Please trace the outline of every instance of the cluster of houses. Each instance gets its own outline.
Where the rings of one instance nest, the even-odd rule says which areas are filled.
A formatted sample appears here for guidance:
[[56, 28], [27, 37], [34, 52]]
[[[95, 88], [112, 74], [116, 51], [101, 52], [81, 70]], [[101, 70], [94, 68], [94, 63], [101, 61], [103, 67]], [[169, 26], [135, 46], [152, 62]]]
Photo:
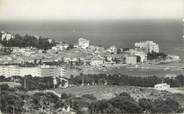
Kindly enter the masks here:
[[[55, 47], [54, 45], [51, 49], [45, 50], [38, 49], [31, 47], [22, 48], [16, 47], [11, 47], [12, 49], [12, 54], [7, 56], [6, 55], [1, 56], [0, 59], [1, 63], [7, 64], [7, 63], [11, 64], [15, 64], [17, 62], [18, 64], [27, 63], [25, 62], [33, 63], [38, 60], [42, 61], [43, 62], [62, 61], [68, 63], [70, 62], [75, 63], [79, 63], [77, 62], [94, 66], [101, 66], [116, 64], [124, 64], [135, 65], [139, 63], [143, 63], [147, 61], [147, 54], [153, 52], [159, 53], [159, 45], [156, 43], [152, 41], [145, 41], [137, 42], [134, 44], [135, 48], [126, 50], [119, 48], [118, 48], [114, 45], [110, 46], [109, 48], [105, 48], [101, 46], [99, 46], [91, 45], [89, 40], [83, 38], [79, 38], [78, 40], [78, 44], [74, 44], [70, 50], [67, 49], [71, 46], [69, 44], [61, 42], [58, 42]], [[11, 34], [6, 32], [1, 32], [2, 35], [1, 40], [5, 40], [3, 39], [9, 40], [15, 37]], [[168, 60], [173, 60], [173, 59], [177, 60], [180, 58], [177, 56], [172, 55]], [[0, 46], [1, 50], [4, 46]], [[7, 61], [4, 60], [9, 60]]]
[[[143, 63], [147, 61], [147, 53], [151, 52], [155, 52], [158, 53], [159, 51], [159, 45], [152, 41], [148, 41], [136, 42], [135, 44], [135, 48], [124, 51], [122, 50], [124, 49], [119, 49], [115, 46], [113, 45], [106, 49], [103, 47], [91, 45], [89, 40], [83, 38], [79, 38], [78, 40], [78, 44], [73, 45], [73, 47], [71, 50], [67, 50], [69, 46], [69, 44], [61, 42], [60, 41], [57, 45], [46, 51], [44, 50], [39, 50], [35, 48], [31, 47], [22, 48], [16, 47], [12, 47], [12, 55], [8, 55], [9, 61], [10, 64], [13, 59], [14, 61], [13, 57], [15, 58], [19, 58], [18, 63], [33, 62], [35, 62], [35, 60], [41, 60], [47, 62], [58, 61], [71, 62], [75, 63], [76, 62], [82, 62], [85, 64], [89, 64], [94, 66], [110, 64], [119, 64], [117, 63], [124, 64], [128, 64], [135, 65], [139, 63]], [[1, 56], [0, 59], [2, 63], [6, 56]], [[6, 34], [6, 39], [8, 33], [4, 33], [1, 38], [4, 38]]]
[[[138, 42], [135, 43], [135, 48], [124, 51], [122, 50], [124, 49], [119, 49], [115, 46], [113, 45], [106, 49], [103, 47], [91, 45], [89, 40], [83, 38], [79, 38], [78, 41], [78, 45], [74, 45], [76, 52], [90, 53], [87, 57], [81, 56], [82, 57], [77, 57], [77, 55], [73, 57], [63, 57], [64, 59], [64, 61], [71, 62], [69, 61], [76, 62], [79, 60], [83, 61], [85, 64], [85, 62], [89, 63], [94, 66], [110, 64], [117, 64], [119, 63], [124, 64], [128, 64], [135, 65], [139, 63], [142, 63], [147, 61], [147, 54], [150, 52], [154, 52], [158, 53], [159, 51], [159, 45], [152, 41], [148, 41]], [[59, 52], [62, 50], [67, 49], [68, 45], [66, 44], [58, 44], [51, 49]], [[118, 51], [119, 50], [121, 51]]]
[[[65, 56], [65, 53], [70, 53], [70, 51], [67, 51], [70, 46], [70, 44], [59, 42], [54, 46], [50, 49], [46, 50], [40, 50], [36, 48], [30, 47], [23, 48], [15, 47], [11, 47], [12, 49], [12, 55], [5, 56], [1, 56], [0, 59], [1, 63], [5, 62], [3, 61], [8, 59], [8, 63], [6, 60], [5, 64], [10, 63], [15, 63], [15, 59], [19, 64], [22, 63], [29, 62], [33, 62], [36, 60], [41, 60], [47, 62], [55, 61], [59, 61], [63, 60], [65, 62], [74, 62], [81, 61], [89, 63], [90, 61], [91, 65], [101, 65], [119, 63], [135, 65], [139, 63], [143, 63], [147, 61], [147, 54], [152, 52], [159, 53], [159, 45], [156, 43], [152, 41], [146, 41], [136, 42], [134, 45], [135, 48], [131, 49], [125, 50], [121, 48], [118, 48], [114, 45], [110, 46], [109, 48], [105, 48], [101, 46], [99, 46], [91, 45], [89, 40], [88, 40], [84, 38], [79, 38], [78, 40], [78, 44], [74, 44], [72, 47], [73, 52], [79, 52], [86, 53], [90, 56], [83, 57], [85, 56], [77, 56], [78, 54], [75, 55], [70, 57], [71, 56]], [[7, 40], [14, 39], [16, 35], [7, 32], [1, 31], [1, 40]], [[179, 60], [179, 56], [172, 55], [171, 54], [167, 60], [170, 61], [175, 60]], [[1, 50], [5, 48], [1, 44], [0, 48]], [[35, 36], [38, 40], [41, 37]], [[52, 42], [52, 39], [48, 39], [49, 42]]]
[[149, 53], [154, 52], [159, 53], [159, 45], [152, 41], [145, 41], [143, 42], [137, 42], [135, 43], [135, 47], [138, 48], [145, 50], [147, 52], [151, 52]]

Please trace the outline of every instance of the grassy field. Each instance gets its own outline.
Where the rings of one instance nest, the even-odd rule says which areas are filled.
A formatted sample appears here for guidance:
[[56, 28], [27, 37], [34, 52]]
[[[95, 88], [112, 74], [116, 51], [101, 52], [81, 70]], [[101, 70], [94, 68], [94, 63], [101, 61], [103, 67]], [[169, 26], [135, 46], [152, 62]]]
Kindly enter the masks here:
[[121, 92], [126, 92], [130, 94], [135, 100], [137, 100], [141, 98], [147, 98], [151, 99], [162, 98], [171, 97], [172, 95], [171, 93], [158, 91], [151, 88], [134, 87], [130, 86], [105, 86], [101, 85], [103, 86], [88, 86], [72, 87], [64, 89], [56, 89], [55, 91], [61, 94], [63, 93], [72, 94], [76, 96], [81, 96], [85, 94], [93, 94], [96, 98], [100, 100], [101, 99], [109, 99], [116, 96], [118, 94], [123, 93]]
[[[150, 76], [154, 76], [154, 75], [159, 77], [163, 77], [167, 75], [168, 74], [175, 74], [177, 75], [184, 74], [184, 69], [176, 69], [168, 68], [170, 69], [165, 68], [165, 69], [159, 67], [159, 65], [155, 65], [155, 66], [139, 68], [141, 67], [138, 68], [135, 68], [135, 66], [129, 67], [129, 66], [113, 67], [103, 68], [105, 67], [90, 67], [84, 66], [81, 71], [75, 70], [75, 72], [71, 69], [66, 70], [66, 74], [65, 74], [68, 78], [71, 74], [75, 76], [81, 74], [79, 73], [90, 74], [98, 74], [102, 73], [111, 74], [125, 74], [131, 76], [146, 77]], [[156, 68], [153, 68], [154, 67]]]
[[136, 76], [143, 77], [152, 76], [154, 75], [159, 77], [163, 77], [167, 74], [179, 74], [177, 75], [182, 74], [184, 74], [184, 70], [179, 70], [181, 71], [175, 70], [174, 71], [172, 70], [155, 69], [147, 69], [135, 68], [131, 68], [122, 67], [118, 68], [112, 68], [107, 71], [107, 73], [112, 74], [116, 74], [120, 73], [122, 74], [126, 74], [130, 76]]

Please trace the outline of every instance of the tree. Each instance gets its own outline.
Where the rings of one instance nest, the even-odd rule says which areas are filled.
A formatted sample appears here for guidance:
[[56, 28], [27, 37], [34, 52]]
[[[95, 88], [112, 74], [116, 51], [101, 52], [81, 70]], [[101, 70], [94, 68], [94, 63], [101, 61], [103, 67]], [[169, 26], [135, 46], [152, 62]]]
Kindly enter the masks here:
[[125, 96], [119, 96], [117, 97], [116, 97], [110, 100], [111, 104], [115, 107], [121, 110], [122, 113], [141, 113], [142, 111], [142, 107], [140, 107], [138, 103], [131, 98], [129, 98]]
[[86, 94], [81, 96], [83, 97], [81, 98], [85, 98], [91, 100], [96, 101], [97, 99], [94, 95], [90, 94]]
[[132, 97], [127, 93], [125, 92], [123, 92], [118, 95], [120, 96], [124, 96], [130, 98]]
[[62, 93], [64, 94], [61, 94], [61, 99], [68, 99], [69, 97], [66, 93]]
[[123, 93], [118, 96], [109, 100], [101, 100], [91, 104], [89, 109], [90, 109], [91, 114], [96, 113], [106, 114], [107, 113], [141, 113], [142, 111], [142, 107], [140, 107], [138, 103], [130, 97], [130, 95], [126, 93]]
[[151, 100], [149, 99], [142, 98], [144, 99], [139, 99], [139, 104], [143, 109], [145, 111], [151, 111], [153, 108], [153, 104]]
[[8, 84], [4, 84], [0, 85], [1, 92], [2, 91], [3, 91], [6, 90], [4, 91], [9, 90], [9, 88]]
[[153, 103], [153, 107], [154, 106], [152, 110], [152, 112], [157, 113], [175, 113], [179, 111], [180, 105], [178, 104], [179, 103], [169, 98], [165, 99], [167, 100], [160, 99], [156, 99]]
[[68, 47], [67, 46], [67, 50], [73, 49], [74, 47], [74, 45], [70, 43]]
[[20, 47], [35, 47], [39, 49], [46, 49], [46, 50], [51, 48], [51, 47], [56, 45], [56, 43], [53, 39], [52, 42], [49, 42], [49, 38], [43, 38], [41, 37], [37, 38], [34, 36], [26, 34], [25, 36], [22, 36], [18, 34], [15, 34], [14, 38], [7, 41], [6, 39], [4, 40], [0, 40], [0, 44], [1, 42], [4, 46], [11, 47], [15, 47], [13, 46]]
[[0, 76], [0, 82], [7, 81], [6, 77], [4, 76]]
[[24, 103], [22, 98], [19, 96], [21, 95], [19, 95], [14, 92], [8, 91], [4, 91], [3, 93], [2, 91], [1, 98], [1, 103], [0, 101], [1, 105], [0, 105], [1, 107], [0, 108], [2, 112], [8, 113], [12, 113], [13, 112], [17, 114], [21, 113], [23, 111], [23, 107]]
[[158, 59], [166, 59], [167, 55], [165, 53], [159, 52], [161, 53], [151, 52], [150, 54], [150, 51], [147, 55], [147, 59], [149, 60]]
[[174, 79], [177, 80], [178, 80], [180, 88], [181, 87], [183, 87], [184, 85], [184, 76], [183, 75], [179, 75]]
[[117, 49], [117, 54], [121, 54], [121, 52], [122, 52], [120, 48]]

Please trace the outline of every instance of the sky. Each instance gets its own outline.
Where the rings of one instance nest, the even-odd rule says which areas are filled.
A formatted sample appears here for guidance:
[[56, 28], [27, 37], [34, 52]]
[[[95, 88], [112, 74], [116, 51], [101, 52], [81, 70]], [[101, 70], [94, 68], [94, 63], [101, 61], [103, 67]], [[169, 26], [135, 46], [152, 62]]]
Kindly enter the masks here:
[[0, 0], [0, 20], [62, 20], [73, 19], [86, 20], [93, 19], [97, 20], [102, 19], [175, 19], [184, 17], [184, 0]]

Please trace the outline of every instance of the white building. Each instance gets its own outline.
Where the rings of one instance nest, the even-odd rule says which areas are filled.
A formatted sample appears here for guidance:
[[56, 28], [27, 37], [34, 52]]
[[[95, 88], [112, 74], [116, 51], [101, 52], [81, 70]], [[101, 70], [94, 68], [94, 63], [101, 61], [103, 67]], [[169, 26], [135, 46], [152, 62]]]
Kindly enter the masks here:
[[116, 54], [117, 52], [117, 47], [115, 46], [111, 46], [107, 49], [107, 53], [108, 52]]
[[137, 64], [137, 56], [131, 55], [126, 55], [125, 58], [125, 63], [128, 64], [133, 65]]
[[14, 36], [12, 34], [4, 32], [0, 32], [2, 33], [1, 40], [7, 40], [7, 41], [14, 38]]
[[94, 66], [99, 66], [104, 64], [104, 59], [99, 57], [94, 57], [96, 58], [92, 58], [91, 61], [91, 65]]
[[8, 77], [15, 75], [20, 75], [20, 71], [19, 68], [13, 65], [3, 66], [5, 65], [1, 66], [0, 67], [0, 75], [2, 75]]
[[65, 57], [64, 56], [63, 61], [67, 63], [70, 62], [78, 62], [80, 60], [78, 58], [74, 57]]
[[[28, 75], [37, 76], [41, 77], [42, 76], [41, 73], [41, 69], [37, 67], [17, 67], [18, 70], [19, 68], [18, 73], [19, 71], [19, 76], [23, 76]], [[12, 76], [11, 74], [10, 76]]]
[[41, 72], [41, 76], [47, 77], [50, 76], [59, 77], [60, 76], [64, 76], [64, 72], [65, 73], [63, 68], [61, 67], [56, 66], [42, 65], [41, 67], [40, 65]]
[[48, 39], [48, 42], [51, 43], [53, 42], [53, 39]]
[[147, 54], [143, 51], [136, 50], [132, 49], [131, 48], [128, 52], [132, 55], [134, 55], [139, 56], [141, 60], [140, 61], [140, 62], [144, 62], [147, 61]]
[[17, 54], [19, 53], [20, 54], [27, 56], [29, 56], [35, 53], [35, 52], [34, 48], [29, 48], [31, 47], [25, 48], [12, 47], [14, 48], [13, 49], [12, 53]]
[[41, 77], [45, 77], [52, 76], [56, 77], [60, 76], [64, 76], [64, 72], [65, 73], [63, 68], [62, 67], [54, 66], [49, 66], [45, 65], [34, 67], [22, 67], [15, 65], [2, 65], [4, 66], [0, 66], [0, 75], [2, 75], [6, 77], [17, 76], [22, 76], [29, 75]]
[[89, 46], [89, 40], [83, 38], [79, 38], [78, 41], [79, 48], [80, 47], [84, 49], [88, 48]]
[[144, 49], [148, 52], [157, 52], [158, 54], [159, 50], [159, 45], [152, 41], [145, 41], [141, 42], [137, 42], [135, 43], [135, 47], [139, 48]]
[[176, 61], [180, 60], [180, 57], [176, 55], [168, 55], [168, 57], [166, 57], [172, 61]]
[[154, 85], [154, 88], [158, 90], [166, 90], [170, 88], [170, 84], [169, 86], [167, 83], [162, 83]]
[[69, 46], [69, 44], [60, 43], [55, 46], [51, 48], [56, 51], [61, 51], [68, 48]]

